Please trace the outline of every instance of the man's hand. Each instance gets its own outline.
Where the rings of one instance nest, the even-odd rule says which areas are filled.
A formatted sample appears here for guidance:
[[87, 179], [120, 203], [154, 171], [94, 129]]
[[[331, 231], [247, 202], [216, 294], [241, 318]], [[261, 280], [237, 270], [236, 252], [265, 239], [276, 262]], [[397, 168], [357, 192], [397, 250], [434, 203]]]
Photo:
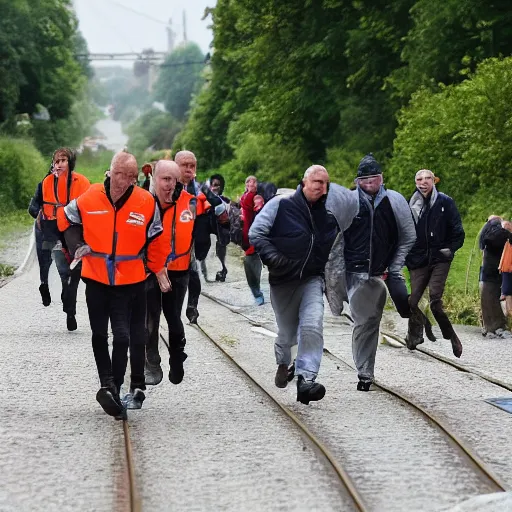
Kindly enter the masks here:
[[87, 255], [91, 253], [91, 247], [86, 244], [84, 244], [76, 248], [73, 261], [70, 264], [70, 270], [72, 270], [80, 263], [82, 258]]
[[448, 258], [450, 258], [452, 256], [452, 252], [451, 251], [449, 248], [444, 248], [439, 250], [439, 252], [444, 256]]
[[160, 271], [155, 274], [161, 291], [162, 293], [166, 293], [170, 291], [171, 291], [172, 287], [168, 275], [166, 266], [160, 270]]

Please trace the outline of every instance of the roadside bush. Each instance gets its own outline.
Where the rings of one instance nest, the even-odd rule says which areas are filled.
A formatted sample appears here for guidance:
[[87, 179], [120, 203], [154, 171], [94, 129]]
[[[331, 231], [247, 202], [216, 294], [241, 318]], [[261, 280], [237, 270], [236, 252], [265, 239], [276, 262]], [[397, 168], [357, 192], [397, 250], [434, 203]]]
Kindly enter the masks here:
[[476, 73], [462, 83], [444, 88], [437, 94], [423, 89], [413, 95], [410, 105], [401, 111], [394, 146], [394, 154], [387, 172], [387, 180], [392, 186], [408, 196], [414, 189], [414, 173], [421, 168], [431, 168], [441, 179], [442, 189], [454, 198], [464, 213], [475, 205], [473, 198], [475, 191], [482, 188], [495, 190], [495, 197], [508, 198], [512, 190], [511, 172], [512, 168], [512, 57], [502, 59], [490, 59], [480, 64]]
[[0, 172], [2, 176], [2, 187], [0, 187], [0, 212], [5, 213], [18, 209], [26, 209], [38, 183], [44, 176], [48, 169], [48, 164], [37, 150], [33, 144], [25, 140], [4, 137], [0, 137]]

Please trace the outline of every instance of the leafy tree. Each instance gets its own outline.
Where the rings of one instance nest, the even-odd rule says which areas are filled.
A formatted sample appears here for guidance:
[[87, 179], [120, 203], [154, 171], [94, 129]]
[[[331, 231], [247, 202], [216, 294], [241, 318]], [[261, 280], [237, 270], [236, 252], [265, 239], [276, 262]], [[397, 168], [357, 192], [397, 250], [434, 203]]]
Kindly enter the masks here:
[[201, 81], [201, 71], [204, 66], [204, 57], [198, 45], [194, 43], [189, 43], [175, 49], [166, 59], [160, 70], [159, 77], [155, 86], [155, 98], [163, 102], [168, 112], [176, 119], [182, 121], [184, 120], [189, 109], [189, 105], [193, 94], [197, 92], [198, 87]]

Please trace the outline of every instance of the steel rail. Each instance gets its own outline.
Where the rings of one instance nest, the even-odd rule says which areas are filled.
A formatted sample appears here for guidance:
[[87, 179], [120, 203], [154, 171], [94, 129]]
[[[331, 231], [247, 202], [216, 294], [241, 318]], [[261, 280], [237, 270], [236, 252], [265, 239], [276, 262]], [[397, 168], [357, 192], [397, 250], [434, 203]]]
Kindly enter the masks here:
[[[480, 471], [496, 486], [499, 491], [508, 491], [510, 489], [476, 453], [470, 448], [440, 420], [419, 404], [415, 403], [397, 390], [376, 380], [374, 384], [384, 391], [401, 400], [420, 412], [433, 423], [452, 440]], [[223, 307], [241, 316], [249, 321], [252, 325], [262, 325], [246, 315], [240, 312], [207, 293], [202, 292], [203, 295]], [[496, 384], [506, 389], [512, 390], [505, 384], [500, 381], [493, 382], [493, 381], [467, 369], [443, 357], [440, 361], [444, 362], [460, 370], [477, 375], [494, 384]], [[325, 348], [323, 350], [326, 355], [332, 359], [342, 363], [353, 370], [356, 370], [351, 365]], [[405, 345], [405, 342], [397, 335], [388, 331], [381, 331], [381, 333]]]
[[141, 512], [141, 501], [137, 490], [136, 483], [134, 462], [133, 453], [130, 436], [128, 420], [124, 418], [123, 423], [123, 430], [125, 447], [127, 478], [129, 489], [129, 512]]
[[[337, 475], [341, 482], [353, 501], [357, 510], [361, 512], [367, 512], [369, 509], [364, 502], [347, 472], [339, 465], [335, 458], [329, 450], [308, 428], [292, 411], [282, 404], [275, 398], [256, 380], [211, 336], [198, 324], [191, 324], [218, 349], [222, 352], [225, 357], [254, 385], [268, 397], [278, 408], [283, 413], [287, 416], [322, 454], [326, 459]], [[160, 332], [160, 337], [169, 350], [169, 346], [164, 336]]]

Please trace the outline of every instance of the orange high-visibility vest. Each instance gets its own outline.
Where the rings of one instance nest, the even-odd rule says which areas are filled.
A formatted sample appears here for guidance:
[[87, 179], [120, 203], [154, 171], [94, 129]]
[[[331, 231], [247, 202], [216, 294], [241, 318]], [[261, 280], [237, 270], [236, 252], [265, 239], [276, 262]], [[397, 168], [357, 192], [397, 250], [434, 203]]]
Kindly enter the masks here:
[[72, 200], [78, 197], [90, 187], [90, 183], [88, 179], [81, 174], [75, 172], [71, 172], [71, 176], [69, 180], [69, 171], [56, 178], [55, 174], [50, 174], [43, 179], [42, 184], [42, 194], [43, 202], [42, 211], [44, 220], [53, 220], [57, 219], [58, 212]]
[[82, 258], [82, 277], [112, 286], [138, 283], [145, 280], [146, 274], [143, 259], [143, 250], [147, 242], [153, 235], [151, 231], [156, 205], [154, 198], [150, 193], [139, 187], [134, 187], [130, 196], [120, 209], [115, 209], [108, 198], [103, 184], [94, 184], [82, 195], [76, 200], [83, 227], [84, 242], [91, 247], [92, 253]]
[[162, 211], [163, 236], [166, 242], [167, 254], [166, 263], [168, 270], [175, 271], [187, 271], [190, 265], [191, 253], [193, 242], [193, 232], [196, 215], [197, 203], [197, 198], [183, 189], [176, 203], [168, 208]]

